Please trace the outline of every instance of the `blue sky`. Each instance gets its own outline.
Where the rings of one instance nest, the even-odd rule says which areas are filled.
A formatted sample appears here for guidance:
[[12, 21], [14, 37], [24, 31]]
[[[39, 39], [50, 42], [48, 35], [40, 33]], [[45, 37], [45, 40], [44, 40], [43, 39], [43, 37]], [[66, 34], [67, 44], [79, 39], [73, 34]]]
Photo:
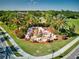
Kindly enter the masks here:
[[79, 11], [79, 6], [78, 8], [79, 4], [79, 0], [0, 0], [0, 10], [63, 10], [61, 9], [66, 10]]

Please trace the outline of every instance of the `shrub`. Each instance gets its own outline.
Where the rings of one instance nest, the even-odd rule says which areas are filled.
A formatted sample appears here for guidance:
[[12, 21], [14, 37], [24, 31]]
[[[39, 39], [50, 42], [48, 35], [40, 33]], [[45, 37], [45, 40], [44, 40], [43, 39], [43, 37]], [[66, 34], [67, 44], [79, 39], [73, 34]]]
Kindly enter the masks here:
[[24, 38], [25, 36], [23, 31], [22, 30], [18, 30], [15, 34], [16, 34], [16, 36], [20, 38]]

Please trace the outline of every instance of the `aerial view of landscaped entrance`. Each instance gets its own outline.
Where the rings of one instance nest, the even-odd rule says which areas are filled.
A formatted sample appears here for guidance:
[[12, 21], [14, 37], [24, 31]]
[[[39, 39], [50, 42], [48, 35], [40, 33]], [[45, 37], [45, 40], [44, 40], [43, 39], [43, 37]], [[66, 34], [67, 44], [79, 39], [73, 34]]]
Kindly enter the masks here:
[[79, 59], [79, 9], [78, 4], [79, 6], [78, 0], [0, 0], [0, 59]]

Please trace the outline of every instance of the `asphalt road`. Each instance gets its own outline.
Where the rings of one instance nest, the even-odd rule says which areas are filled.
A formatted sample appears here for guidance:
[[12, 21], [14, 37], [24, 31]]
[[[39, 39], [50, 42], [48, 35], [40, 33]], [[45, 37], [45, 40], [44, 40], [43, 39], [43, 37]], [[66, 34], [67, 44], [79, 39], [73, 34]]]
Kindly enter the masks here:
[[79, 56], [79, 51], [79, 46], [71, 55], [66, 58], [69, 59], [75, 59], [79, 59], [79, 57], [78, 58], [76, 57]]

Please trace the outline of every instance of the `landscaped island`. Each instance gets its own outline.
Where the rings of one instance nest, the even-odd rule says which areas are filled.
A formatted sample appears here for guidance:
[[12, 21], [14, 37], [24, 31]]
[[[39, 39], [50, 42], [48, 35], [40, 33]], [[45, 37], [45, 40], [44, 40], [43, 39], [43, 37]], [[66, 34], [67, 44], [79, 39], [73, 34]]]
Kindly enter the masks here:
[[54, 34], [52, 29], [49, 27], [33, 27], [29, 28], [26, 35], [25, 36], [26, 41], [27, 40], [31, 40], [33, 42], [50, 42], [54, 40], [61, 39], [67, 39], [67, 36], [65, 35], [61, 36]]
[[[8, 32], [18, 45], [26, 52], [32, 55], [39, 56], [47, 55], [48, 54], [52, 53], [53, 49], [55, 51], [57, 51], [73, 40], [79, 33], [78, 31], [79, 29], [78, 25], [79, 25], [77, 22], [79, 22], [79, 14], [75, 12], [72, 13], [72, 11], [17, 11], [19, 12], [15, 11], [0, 11], [0, 21], [2, 22], [1, 26]], [[39, 43], [36, 43], [37, 42]]]

